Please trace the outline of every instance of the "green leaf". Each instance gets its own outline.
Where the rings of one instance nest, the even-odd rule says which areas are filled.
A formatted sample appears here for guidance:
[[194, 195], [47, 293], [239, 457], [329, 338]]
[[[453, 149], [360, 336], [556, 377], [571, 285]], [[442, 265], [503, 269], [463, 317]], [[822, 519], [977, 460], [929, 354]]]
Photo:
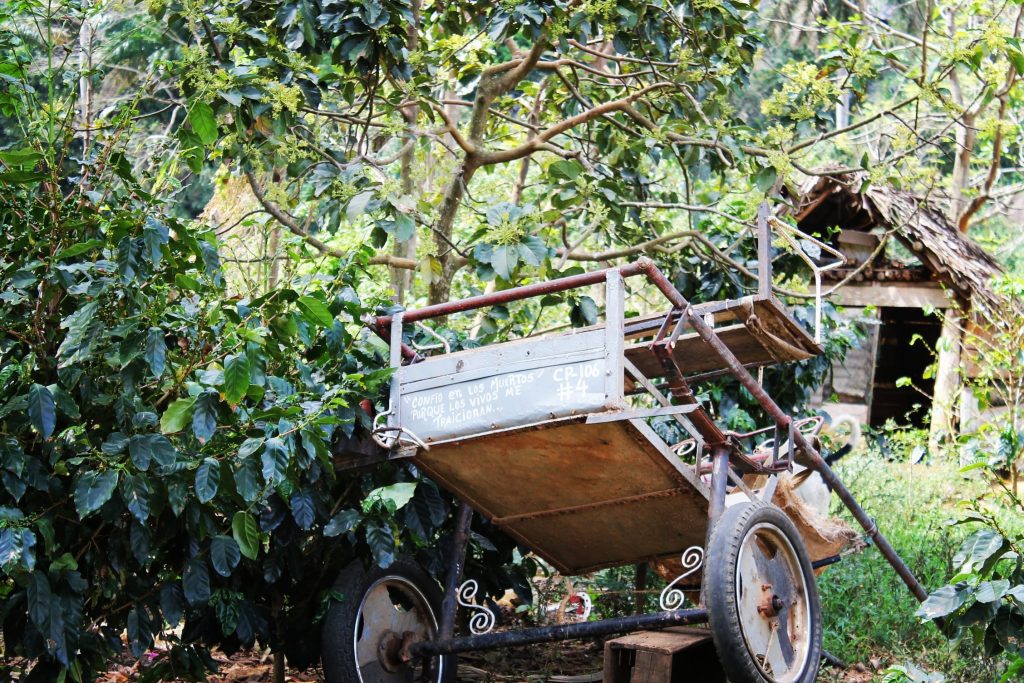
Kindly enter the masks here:
[[272, 486], [278, 484], [286, 478], [289, 457], [287, 447], [280, 439], [275, 437], [267, 440], [261, 457], [263, 468], [263, 473], [265, 481]]
[[148, 435], [149, 446], [152, 457], [163, 469], [171, 469], [176, 463], [178, 454], [176, 449], [169, 439], [160, 434]]
[[574, 160], [560, 160], [551, 164], [548, 168], [549, 175], [555, 179], [573, 180], [584, 170], [582, 164]]
[[258, 450], [264, 444], [264, 439], [260, 438], [251, 438], [246, 439], [239, 448], [238, 455], [239, 458], [247, 458]]
[[954, 612], [964, 605], [971, 596], [973, 591], [967, 583], [960, 583], [954, 586], [950, 585], [943, 586], [928, 596], [915, 613], [915, 615], [924, 619], [932, 620], [946, 616]]
[[240, 354], [236, 356], [228, 356], [225, 361], [224, 376], [224, 392], [226, 400], [231, 404], [238, 404], [246, 394], [250, 381], [250, 366], [247, 354]]
[[389, 510], [396, 510], [405, 506], [413, 497], [417, 485], [414, 481], [407, 483], [398, 483], [375, 489], [368, 494], [364, 503], [364, 509], [367, 509], [375, 503], [382, 502], [387, 506]]
[[774, 166], [768, 166], [760, 169], [754, 177], [754, 182], [759, 191], [765, 193], [769, 191], [775, 183], [777, 176], [777, 171]]
[[49, 438], [55, 429], [56, 421], [56, 409], [54, 397], [48, 388], [39, 384], [33, 383], [29, 390], [28, 397], [28, 413], [32, 426], [45, 438]]
[[333, 317], [325, 304], [318, 299], [310, 296], [302, 296], [295, 302], [302, 313], [304, 318], [311, 323], [322, 327], [329, 328], [333, 326]]
[[989, 559], [1008, 548], [1008, 543], [1002, 535], [991, 529], [981, 529], [967, 538], [953, 559], [953, 567], [960, 568], [969, 563], [972, 567], [985, 564]]
[[513, 273], [520, 260], [518, 245], [495, 245], [491, 254], [490, 264], [499, 277], [511, 282]]
[[193, 105], [188, 115], [188, 119], [191, 124], [193, 130], [204, 146], [209, 146], [216, 142], [218, 137], [218, 129], [216, 119], [213, 111], [209, 104], [197, 100]]
[[570, 312], [570, 321], [574, 327], [582, 327], [597, 324], [598, 308], [596, 303], [590, 296], [582, 296], [573, 306]]
[[978, 601], [984, 603], [989, 603], [997, 601], [1007, 594], [1010, 588], [1010, 582], [1005, 579], [990, 581], [984, 581], [978, 584], [975, 596]]
[[1011, 46], [1007, 46], [1006, 55], [1018, 74], [1024, 75], [1024, 52]]
[[98, 510], [110, 499], [118, 483], [118, 473], [113, 470], [100, 471], [87, 471], [80, 475], [75, 485], [74, 495], [76, 510], [81, 519]]
[[393, 563], [396, 546], [393, 533], [389, 525], [374, 520], [367, 523], [366, 530], [366, 541], [377, 564], [382, 568], [387, 568]]
[[258, 555], [260, 547], [260, 536], [258, 526], [254, 517], [246, 512], [239, 511], [234, 514], [232, 521], [232, 536], [237, 543], [241, 554], [250, 559], [255, 560]]
[[366, 191], [355, 195], [349, 202], [346, 208], [346, 217], [350, 222], [354, 220], [364, 213], [369, 202], [374, 196], [374, 192]]
[[152, 327], [147, 334], [145, 345], [144, 357], [154, 376], [159, 377], [162, 375], [165, 367], [166, 351], [166, 346], [163, 332], [160, 328]]
[[531, 235], [524, 238], [518, 249], [521, 260], [530, 265], [537, 266], [541, 264], [548, 255], [548, 251], [547, 247], [541, 239], [535, 236]]
[[358, 511], [354, 509], [346, 509], [337, 513], [324, 527], [323, 534], [327, 537], [335, 537], [348, 532], [356, 527], [362, 519], [362, 514]]
[[122, 498], [130, 512], [142, 525], [146, 522], [150, 514], [150, 489], [146, 478], [138, 475], [127, 474], [122, 482], [120, 489]]
[[0, 151], [0, 160], [9, 167], [21, 169], [34, 166], [37, 162], [43, 158], [43, 155], [39, 152], [30, 148], [24, 148], [20, 149], [12, 149]]
[[304, 530], [308, 530], [312, 526], [315, 519], [315, 508], [313, 498], [309, 491], [302, 490], [294, 493], [290, 499], [290, 503], [293, 517], [300, 528]]
[[249, 458], [237, 465], [234, 471], [234, 477], [236, 489], [239, 494], [247, 502], [252, 502], [256, 500], [260, 491], [259, 472], [254, 461]]
[[12, 170], [13, 171], [0, 172], [0, 183], [23, 184], [35, 183], [48, 178], [46, 174], [41, 172]]
[[196, 401], [196, 397], [188, 397], [175, 400], [170, 404], [162, 416], [160, 421], [161, 433], [168, 434], [179, 432], [185, 427], [192, 415], [193, 407]]
[[130, 456], [133, 463], [140, 471], [145, 471], [149, 468], [152, 457], [152, 451], [150, 443], [150, 435], [135, 435], [129, 438], [128, 448]]
[[205, 563], [201, 558], [195, 557], [188, 561], [182, 574], [182, 581], [185, 597], [190, 605], [204, 604], [209, 601], [211, 595], [210, 580], [208, 569]]
[[177, 287], [186, 290], [198, 292], [202, 290], [202, 285], [197, 278], [181, 273], [175, 274], [175, 283]]
[[240, 553], [239, 546], [233, 538], [225, 535], [216, 535], [211, 542], [211, 561], [216, 572], [224, 577], [229, 577], [240, 560]]
[[69, 247], [58, 252], [54, 258], [59, 261], [68, 259], [98, 248], [104, 246], [105, 242], [97, 239], [92, 239], [86, 241], [77, 243]]
[[219, 394], [214, 390], [208, 390], [196, 397], [192, 418], [193, 432], [200, 443], [204, 443], [215, 434], [217, 423], [217, 408], [219, 401]]
[[33, 571], [29, 579], [26, 592], [27, 598], [28, 613], [31, 620], [42, 632], [46, 632], [45, 627], [49, 620], [53, 598], [49, 582], [45, 574], [39, 570]]
[[212, 458], [206, 458], [197, 469], [195, 479], [195, 490], [197, 499], [204, 504], [210, 502], [216, 495], [218, 490], [220, 478], [220, 462]]

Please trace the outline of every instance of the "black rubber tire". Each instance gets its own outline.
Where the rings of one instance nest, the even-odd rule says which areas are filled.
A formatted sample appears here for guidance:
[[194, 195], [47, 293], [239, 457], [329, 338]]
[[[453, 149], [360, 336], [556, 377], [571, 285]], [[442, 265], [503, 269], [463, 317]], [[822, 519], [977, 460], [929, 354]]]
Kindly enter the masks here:
[[807, 656], [802, 669], [793, 673], [787, 680], [793, 683], [812, 683], [816, 678], [821, 659], [822, 620], [820, 603], [814, 574], [810, 560], [799, 533], [790, 519], [778, 507], [761, 503], [735, 505], [725, 510], [713, 530], [706, 558], [705, 571], [705, 599], [709, 613], [709, 624], [722, 667], [731, 683], [773, 683], [774, 678], [761, 671], [744, 637], [736, 578], [742, 545], [749, 532], [760, 524], [773, 526], [786, 537], [795, 552], [808, 600], [808, 615], [810, 642]]
[[[321, 658], [327, 683], [379, 683], [379, 679], [364, 680], [359, 672], [354, 641], [360, 608], [367, 593], [378, 581], [387, 577], [413, 586], [425, 599], [435, 625], [439, 622], [442, 597], [440, 588], [430, 575], [410, 559], [399, 557], [387, 570], [375, 566], [367, 570], [359, 561], [351, 563], [340, 572], [333, 588], [346, 598], [332, 604], [325, 619], [321, 635], [322, 647]], [[450, 683], [456, 680], [456, 659], [453, 655], [434, 659], [432, 663], [434, 673], [429, 680], [435, 683]], [[423, 677], [417, 676], [408, 680], [422, 681]]]

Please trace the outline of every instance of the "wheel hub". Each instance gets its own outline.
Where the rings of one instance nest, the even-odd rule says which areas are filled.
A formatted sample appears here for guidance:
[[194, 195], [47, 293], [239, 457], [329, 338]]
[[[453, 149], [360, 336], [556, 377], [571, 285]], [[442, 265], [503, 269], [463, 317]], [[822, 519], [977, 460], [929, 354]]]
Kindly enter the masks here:
[[383, 632], [378, 642], [377, 653], [378, 660], [386, 672], [393, 673], [398, 672], [404, 664], [400, 656], [403, 640], [401, 636], [393, 631], [389, 630]]
[[776, 617], [785, 609], [786, 605], [785, 601], [778, 595], [772, 592], [772, 586], [767, 584], [761, 587], [766, 595], [761, 604], [757, 608], [757, 612], [766, 618], [772, 619]]
[[396, 673], [402, 671], [411, 661], [410, 647], [415, 643], [421, 642], [423, 638], [418, 634], [412, 631], [405, 631], [401, 635], [391, 630], [387, 630], [382, 633], [377, 645], [377, 658], [383, 669], [389, 673]]

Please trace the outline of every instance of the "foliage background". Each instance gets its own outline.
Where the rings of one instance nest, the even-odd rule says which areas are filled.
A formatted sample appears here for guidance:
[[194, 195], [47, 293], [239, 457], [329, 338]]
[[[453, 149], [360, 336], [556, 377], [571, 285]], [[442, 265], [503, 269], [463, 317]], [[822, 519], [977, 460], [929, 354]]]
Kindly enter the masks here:
[[[175, 646], [149, 675], [203, 676], [206, 643], [230, 650], [259, 642], [302, 666], [318, 656], [309, 630], [331, 598], [336, 570], [354, 558], [386, 565], [397, 552], [413, 554], [438, 574], [451, 505], [446, 495], [407, 466], [339, 476], [332, 460], [347, 439], [368, 429], [364, 399], [381, 411], [387, 375], [381, 345], [360, 329], [362, 315], [394, 305], [419, 306], [651, 254], [693, 301], [742, 295], [755, 281], [751, 220], [761, 200], [788, 201], [801, 178], [859, 168], [875, 181], [947, 198], [951, 217], [1016, 264], [1021, 242], [1011, 227], [1019, 214], [1021, 7], [1015, 3], [743, 2], [700, 0], [685, 3], [590, 0], [438, 3], [420, 0], [313, 0], [229, 3], [12, 0], [0, 6], [0, 586], [4, 652], [35, 660], [34, 680], [89, 680], [119, 648], [122, 629], [138, 655], [161, 633]], [[461, 347], [595, 321], [600, 297], [576, 296], [451, 318], [442, 334]], [[492, 596], [511, 586], [528, 597], [534, 562], [477, 519], [471, 570]], [[766, 373], [765, 384], [791, 411], [805, 411], [810, 391], [857, 334], [827, 318], [827, 358]], [[763, 423], [749, 397], [729, 383], [708, 383], [700, 394], [732, 429]], [[798, 257], [775, 249], [776, 290], [807, 324], [807, 281]], [[631, 291], [631, 313], [648, 312], [657, 299], [641, 288]], [[181, 620], [186, 626], [179, 639], [167, 629]]]

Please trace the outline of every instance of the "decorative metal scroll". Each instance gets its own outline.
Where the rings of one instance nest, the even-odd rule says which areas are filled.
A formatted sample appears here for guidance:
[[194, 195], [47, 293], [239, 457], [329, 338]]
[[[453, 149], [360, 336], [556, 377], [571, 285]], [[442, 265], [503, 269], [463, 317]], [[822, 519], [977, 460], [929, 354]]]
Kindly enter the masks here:
[[698, 546], [692, 546], [684, 552], [681, 559], [684, 572], [665, 587], [660, 595], [659, 602], [661, 610], [670, 611], [681, 608], [685, 599], [685, 592], [676, 586], [684, 579], [698, 571], [703, 566], [704, 556], [704, 549]]
[[470, 632], [477, 636], [491, 631], [495, 625], [496, 619], [494, 613], [488, 608], [474, 603], [478, 588], [477, 580], [469, 579], [460, 586], [457, 592], [457, 603], [461, 606], [469, 609], [474, 612], [469, 621]]

